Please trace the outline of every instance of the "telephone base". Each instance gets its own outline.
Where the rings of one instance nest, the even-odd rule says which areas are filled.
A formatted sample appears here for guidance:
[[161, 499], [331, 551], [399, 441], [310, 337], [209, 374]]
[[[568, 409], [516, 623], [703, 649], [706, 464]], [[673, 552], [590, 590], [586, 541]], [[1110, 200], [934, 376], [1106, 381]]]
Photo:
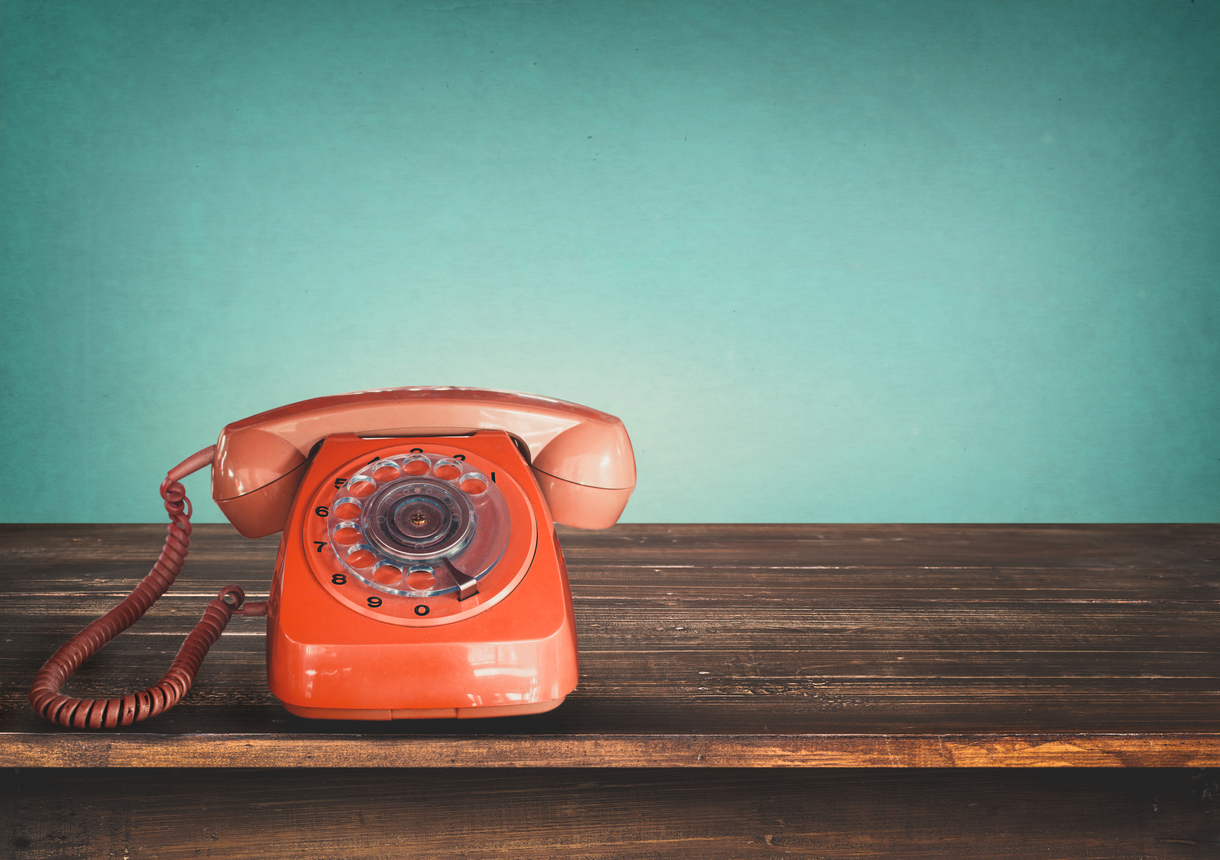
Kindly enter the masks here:
[[316, 719], [366, 720], [386, 721], [404, 719], [464, 719], [512, 716], [534, 714], [550, 711], [562, 704], [566, 696], [555, 699], [537, 703], [477, 707], [418, 709], [368, 709], [316, 708], [283, 704], [288, 711], [298, 716]]

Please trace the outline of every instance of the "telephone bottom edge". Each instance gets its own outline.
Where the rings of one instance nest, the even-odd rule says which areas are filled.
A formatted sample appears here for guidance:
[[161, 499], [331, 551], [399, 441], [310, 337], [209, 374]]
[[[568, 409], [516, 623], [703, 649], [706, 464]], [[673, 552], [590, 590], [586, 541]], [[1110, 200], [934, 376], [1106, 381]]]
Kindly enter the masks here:
[[359, 720], [387, 721], [409, 719], [468, 719], [526, 715], [546, 712], [557, 708], [565, 699], [567, 695], [541, 702], [497, 706], [419, 709], [380, 709], [313, 708], [282, 703], [289, 712], [297, 716], [316, 719]]

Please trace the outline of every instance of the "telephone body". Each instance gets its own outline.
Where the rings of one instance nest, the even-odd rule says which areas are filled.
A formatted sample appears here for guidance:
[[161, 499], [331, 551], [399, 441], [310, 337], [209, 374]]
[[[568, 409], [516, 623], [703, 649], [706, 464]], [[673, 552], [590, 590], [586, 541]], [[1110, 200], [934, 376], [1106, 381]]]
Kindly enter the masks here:
[[[210, 462], [212, 498], [241, 534], [253, 538], [283, 531], [266, 608], [268, 687], [290, 712], [304, 717], [349, 719], [460, 718], [538, 713], [557, 707], [577, 684], [576, 634], [571, 596], [555, 524], [604, 529], [617, 521], [635, 485], [635, 461], [629, 438], [619, 418], [586, 407], [534, 395], [466, 388], [396, 388], [324, 397], [285, 406], [227, 425], [213, 449], [205, 449], [168, 473], [165, 488]], [[156, 688], [121, 699], [83, 701], [50, 696], [96, 647], [50, 678], [43, 678], [60, 654], [48, 661], [30, 694], [37, 711], [65, 725], [103, 727], [131, 722], [158, 710]], [[232, 585], [224, 603], [240, 612], [241, 591]], [[201, 653], [221, 634], [227, 615]]]

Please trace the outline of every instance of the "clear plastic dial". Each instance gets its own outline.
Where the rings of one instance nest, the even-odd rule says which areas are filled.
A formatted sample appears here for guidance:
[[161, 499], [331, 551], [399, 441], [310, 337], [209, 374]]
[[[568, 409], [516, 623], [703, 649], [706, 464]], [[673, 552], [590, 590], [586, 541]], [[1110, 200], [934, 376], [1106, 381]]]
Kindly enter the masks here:
[[497, 484], [459, 458], [419, 452], [372, 461], [350, 477], [331, 506], [327, 519], [327, 537], [337, 559], [348, 572], [369, 586], [385, 593], [423, 598], [452, 592], [462, 596], [474, 592], [474, 583], [490, 571], [502, 557], [509, 538], [509, 508]]

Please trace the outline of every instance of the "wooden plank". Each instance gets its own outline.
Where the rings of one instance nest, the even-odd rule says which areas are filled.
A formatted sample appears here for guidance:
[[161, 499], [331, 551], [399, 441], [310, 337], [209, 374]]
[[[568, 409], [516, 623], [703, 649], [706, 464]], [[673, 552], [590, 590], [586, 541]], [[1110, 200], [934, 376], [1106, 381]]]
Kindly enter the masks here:
[[[489, 736], [483, 763], [509, 765], [541, 760], [526, 747], [547, 736], [549, 764], [614, 764], [690, 761], [678, 739], [714, 745], [717, 760], [745, 764], [879, 764], [884, 747], [890, 763], [947, 764], [1065, 763], [1152, 765], [1213, 763], [1220, 716], [1220, 526], [697, 526], [625, 525], [603, 532], [561, 531], [575, 598], [582, 663], [581, 686], [558, 711], [525, 719], [417, 724], [322, 723], [290, 717], [267, 692], [263, 678], [263, 619], [237, 618], [210, 656], [191, 694], [178, 708], [150, 722], [104, 736], [112, 746], [134, 745], [125, 762], [154, 748], [162, 765], [192, 748], [181, 736], [255, 738], [263, 765], [304, 761], [293, 745], [299, 735], [399, 737], [403, 754], [441, 762], [452, 744]], [[0, 526], [0, 610], [6, 639], [0, 662], [0, 761], [12, 765], [71, 760], [57, 745], [63, 732], [35, 718], [25, 700], [30, 676], [61, 641], [119, 600], [157, 555], [164, 526]], [[274, 559], [276, 540], [244, 541], [227, 526], [200, 526], [182, 579], [143, 621], [86, 665], [71, 684], [77, 695], [109, 695], [157, 680], [210, 596], [225, 582], [239, 581], [257, 595]], [[361, 764], [339, 745], [331, 746], [336, 767]], [[90, 745], [90, 762], [111, 756]], [[630, 738], [601, 747], [597, 738]]]
[[23, 771], [10, 775], [0, 806], [0, 822], [13, 860], [60, 857], [263, 860], [282, 857], [342, 857], [354, 860], [408, 856], [447, 858], [732, 858], [789, 855], [829, 858], [1197, 858], [1215, 855], [1220, 841], [1220, 775], [1213, 771], [815, 770], [791, 771], [706, 770], [695, 781], [684, 773], [659, 770], [439, 771], [401, 770]]
[[903, 734], [740, 735], [720, 733], [550, 735], [518, 727], [516, 731], [450, 733], [431, 724], [419, 734], [350, 730], [325, 734], [110, 734], [106, 733], [14, 734], [4, 738], [4, 766], [9, 767], [233, 768], [370, 767], [453, 768], [492, 767], [521, 768], [580, 767], [597, 768], [852, 767], [1220, 767], [1220, 734], [1127, 735], [1091, 733], [933, 735]]

